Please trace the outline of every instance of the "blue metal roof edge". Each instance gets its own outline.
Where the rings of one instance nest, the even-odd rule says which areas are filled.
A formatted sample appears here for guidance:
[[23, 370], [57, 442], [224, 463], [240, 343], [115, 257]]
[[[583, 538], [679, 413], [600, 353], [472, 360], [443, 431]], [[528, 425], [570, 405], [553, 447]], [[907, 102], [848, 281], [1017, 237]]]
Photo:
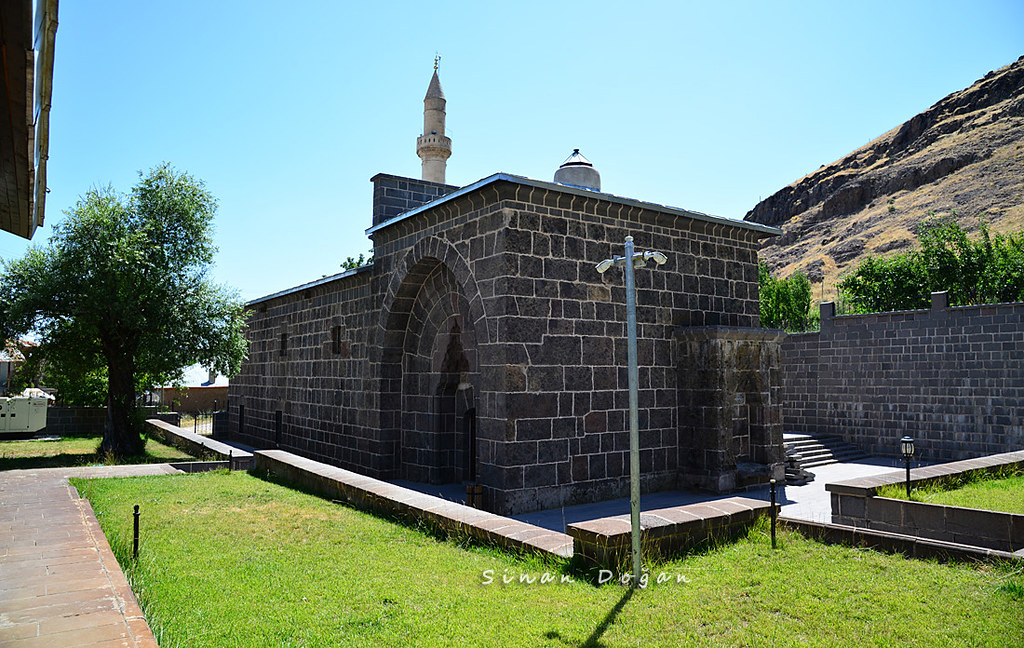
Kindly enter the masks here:
[[297, 292], [315, 287], [367, 271], [372, 267], [372, 263], [333, 275], [324, 277], [320, 279], [254, 299], [246, 303], [248, 307], [253, 305]]

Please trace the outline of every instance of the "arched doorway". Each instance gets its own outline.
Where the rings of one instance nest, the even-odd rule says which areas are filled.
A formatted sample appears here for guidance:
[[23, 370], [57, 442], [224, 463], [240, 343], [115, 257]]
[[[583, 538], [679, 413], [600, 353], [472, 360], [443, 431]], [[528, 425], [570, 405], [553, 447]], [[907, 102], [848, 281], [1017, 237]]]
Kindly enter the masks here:
[[475, 478], [477, 471], [475, 386], [478, 382], [476, 336], [472, 324], [467, 325], [469, 303], [450, 269], [437, 258], [426, 257], [411, 267], [397, 292], [387, 319], [381, 370], [381, 417], [383, 438], [392, 440], [394, 450], [394, 467], [391, 477], [435, 484], [461, 482]]

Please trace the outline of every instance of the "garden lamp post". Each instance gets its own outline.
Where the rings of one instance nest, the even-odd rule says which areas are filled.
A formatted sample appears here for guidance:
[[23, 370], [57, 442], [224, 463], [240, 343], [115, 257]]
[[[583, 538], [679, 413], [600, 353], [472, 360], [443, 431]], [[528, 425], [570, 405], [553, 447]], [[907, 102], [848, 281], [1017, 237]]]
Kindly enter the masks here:
[[901, 440], [901, 448], [902, 454], [905, 460], [906, 470], [906, 486], [907, 498], [910, 499], [911, 489], [911, 479], [910, 475], [911, 465], [911, 459], [914, 453], [914, 439], [908, 436], [904, 436]]
[[642, 576], [640, 550], [640, 481], [638, 405], [638, 372], [637, 349], [636, 298], [634, 278], [634, 269], [646, 266], [647, 261], [653, 259], [658, 266], [666, 264], [667, 257], [659, 252], [634, 252], [633, 236], [626, 236], [625, 241], [625, 255], [603, 260], [595, 267], [601, 275], [613, 266], [623, 266], [625, 276], [627, 323], [627, 349], [629, 396], [631, 504], [631, 530], [633, 575], [631, 586], [637, 587]]

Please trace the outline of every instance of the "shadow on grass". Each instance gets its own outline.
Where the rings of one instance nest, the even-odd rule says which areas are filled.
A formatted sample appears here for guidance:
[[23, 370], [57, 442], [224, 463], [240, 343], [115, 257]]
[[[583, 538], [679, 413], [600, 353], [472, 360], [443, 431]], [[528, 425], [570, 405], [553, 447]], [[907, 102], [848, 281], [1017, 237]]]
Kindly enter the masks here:
[[107, 465], [122, 465], [164, 463], [186, 460], [144, 455], [120, 458], [116, 461], [110, 461], [98, 453], [81, 454], [77, 453], [65, 453], [48, 456], [16, 457], [8, 457], [0, 458], [0, 471], [68, 467], [77, 467]]
[[[189, 460], [188, 454], [182, 453], [184, 457], [176, 453], [172, 456], [167, 456], [164, 450], [157, 446], [155, 455], [145, 450], [141, 455], [116, 458], [99, 452], [101, 437], [77, 437], [71, 436], [55, 441], [41, 441], [27, 440], [31, 443], [54, 444], [50, 449], [50, 454], [20, 454], [0, 445], [0, 471], [53, 468], [69, 468], [106, 465], [122, 465], [164, 463]], [[148, 438], [147, 444], [151, 442]]]
[[44, 456], [8, 457], [0, 458], [0, 471], [27, 469], [86, 466], [100, 461], [98, 454], [65, 453], [61, 454]]
[[[635, 590], [632, 588], [628, 588], [616, 604], [595, 628], [591, 634], [586, 640], [579, 644], [579, 648], [601, 648], [606, 645], [601, 640], [606, 631], [611, 627], [620, 613], [632, 596]], [[544, 635], [546, 639], [556, 639], [567, 645], [576, 645], [570, 641], [563, 638], [558, 631], [550, 631]]]

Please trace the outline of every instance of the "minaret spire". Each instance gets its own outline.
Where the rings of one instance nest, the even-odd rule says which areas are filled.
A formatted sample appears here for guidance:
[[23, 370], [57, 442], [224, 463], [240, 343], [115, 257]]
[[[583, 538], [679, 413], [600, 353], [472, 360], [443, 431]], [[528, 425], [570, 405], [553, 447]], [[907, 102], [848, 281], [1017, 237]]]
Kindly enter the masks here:
[[451, 156], [451, 139], [445, 135], [445, 111], [446, 101], [441, 86], [438, 74], [440, 56], [437, 55], [434, 62], [434, 71], [424, 101], [424, 122], [423, 133], [417, 140], [417, 155], [422, 159], [422, 180], [445, 184], [446, 161]]

